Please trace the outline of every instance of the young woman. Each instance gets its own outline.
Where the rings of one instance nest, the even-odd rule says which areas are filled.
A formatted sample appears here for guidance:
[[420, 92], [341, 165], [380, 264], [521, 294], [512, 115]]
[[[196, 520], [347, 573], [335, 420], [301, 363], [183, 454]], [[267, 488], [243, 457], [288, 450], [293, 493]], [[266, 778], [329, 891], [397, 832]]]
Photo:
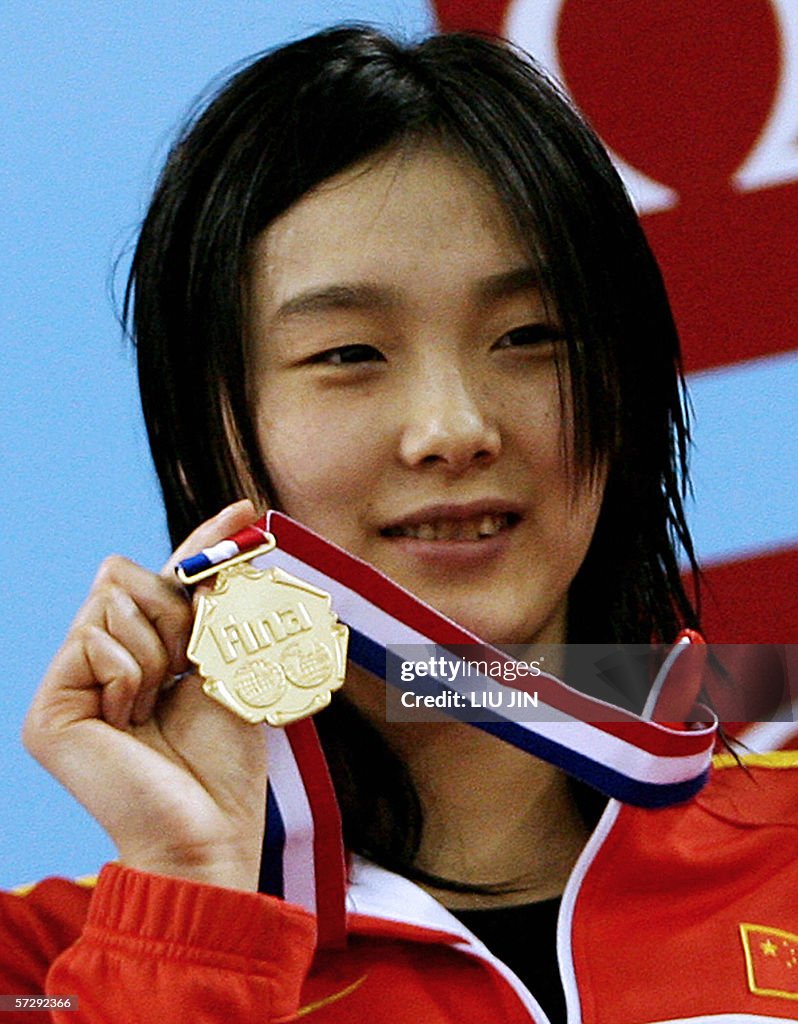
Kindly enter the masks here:
[[[386, 721], [384, 689], [372, 675], [352, 665], [344, 688], [316, 721], [341, 808], [350, 875], [348, 934], [340, 949], [316, 948], [314, 916], [260, 891], [268, 771], [279, 741], [205, 698], [185, 659], [193, 607], [172, 573], [178, 561], [251, 525], [264, 508], [276, 508], [365, 562], [488, 643], [671, 642], [697, 619], [680, 580], [677, 546], [693, 557], [681, 502], [687, 442], [676, 335], [658, 271], [618, 177], [593, 134], [534, 65], [502, 44], [455, 35], [404, 47], [366, 28], [327, 31], [267, 55], [237, 74], [188, 128], [169, 157], [141, 232], [128, 294], [144, 407], [176, 551], [160, 576], [117, 557], [107, 560], [30, 709], [25, 735], [30, 750], [105, 826], [120, 851], [92, 893], [54, 881], [5, 902], [5, 990], [78, 994], [83, 1020], [318, 1021], [557, 1021], [568, 1021], [763, 1020], [795, 1018], [786, 950], [798, 925], [786, 894], [797, 879], [786, 842], [796, 817], [770, 769], [755, 779], [732, 765], [688, 804], [653, 811], [611, 802], [590, 839], [605, 802], [553, 764], [461, 723], [411, 725]], [[770, 960], [783, 965], [778, 992]]]

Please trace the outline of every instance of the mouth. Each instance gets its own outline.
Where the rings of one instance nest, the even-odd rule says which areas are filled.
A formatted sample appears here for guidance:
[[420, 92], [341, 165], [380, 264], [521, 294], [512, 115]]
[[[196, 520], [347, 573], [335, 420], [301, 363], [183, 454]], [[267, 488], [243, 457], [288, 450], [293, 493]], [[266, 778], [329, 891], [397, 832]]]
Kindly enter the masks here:
[[493, 537], [515, 526], [521, 518], [518, 513], [510, 511], [486, 512], [463, 517], [431, 516], [427, 519], [413, 519], [383, 528], [380, 532], [381, 536], [389, 538], [407, 538], [424, 541], [477, 542]]

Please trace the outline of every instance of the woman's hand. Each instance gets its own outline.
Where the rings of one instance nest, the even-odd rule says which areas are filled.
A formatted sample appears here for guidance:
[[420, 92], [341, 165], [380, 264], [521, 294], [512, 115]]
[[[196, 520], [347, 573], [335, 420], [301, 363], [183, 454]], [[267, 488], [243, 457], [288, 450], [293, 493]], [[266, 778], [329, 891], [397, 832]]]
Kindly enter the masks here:
[[193, 619], [190, 601], [174, 576], [176, 562], [252, 523], [257, 514], [248, 500], [230, 506], [201, 526], [181, 545], [158, 576], [117, 555], [105, 561], [62, 646], [50, 666], [33, 701], [24, 726], [23, 740], [30, 753], [73, 793], [111, 836], [126, 866], [240, 889], [257, 890], [264, 822], [267, 769], [264, 729], [242, 721], [203, 694], [196, 675], [185, 675], [173, 686], [174, 677], [189, 670], [185, 652]]

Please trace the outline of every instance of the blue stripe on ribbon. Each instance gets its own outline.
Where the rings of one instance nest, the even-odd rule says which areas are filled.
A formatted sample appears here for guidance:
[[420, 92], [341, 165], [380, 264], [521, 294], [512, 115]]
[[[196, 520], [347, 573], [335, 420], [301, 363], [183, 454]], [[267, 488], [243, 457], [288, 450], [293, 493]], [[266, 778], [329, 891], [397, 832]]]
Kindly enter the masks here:
[[186, 576], [190, 577], [200, 572], [212, 567], [213, 563], [202, 551], [200, 553], [185, 559], [180, 562], [179, 567]]
[[543, 736], [518, 728], [516, 722], [472, 722], [476, 727], [552, 764], [606, 795], [635, 806], [653, 809], [665, 807], [688, 800], [702, 789], [708, 778], [709, 770], [696, 777], [675, 783], [656, 783], [637, 780]]
[[385, 648], [365, 635], [359, 632], [349, 625], [349, 638], [348, 657], [357, 664], [379, 678], [385, 680], [387, 676], [387, 652]]
[[[443, 708], [444, 713], [453, 720], [464, 719], [470, 724], [530, 754], [548, 762], [606, 795], [635, 806], [654, 809], [668, 806], [688, 800], [702, 789], [708, 779], [709, 769], [696, 777], [675, 783], [656, 783], [637, 780], [549, 738], [526, 729], [519, 723], [507, 721], [500, 715], [488, 709], [479, 709], [482, 721], [473, 721], [473, 709]], [[401, 658], [350, 626], [349, 656], [356, 664], [385, 681], [399, 680]], [[454, 693], [446, 684], [432, 677], [413, 680], [413, 691], [419, 694], [427, 692], [433, 695], [446, 691]]]
[[284, 883], [283, 862], [285, 843], [285, 828], [274, 793], [272, 785], [268, 782], [267, 789], [266, 812], [266, 832], [261, 857], [258, 891], [279, 898], [284, 898]]

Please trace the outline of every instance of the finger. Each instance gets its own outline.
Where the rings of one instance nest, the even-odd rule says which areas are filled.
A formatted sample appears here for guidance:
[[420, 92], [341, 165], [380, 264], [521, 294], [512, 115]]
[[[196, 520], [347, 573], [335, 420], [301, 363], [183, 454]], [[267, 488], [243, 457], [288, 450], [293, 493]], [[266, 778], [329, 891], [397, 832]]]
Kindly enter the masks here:
[[85, 650], [87, 658], [101, 691], [100, 702], [102, 718], [110, 725], [122, 730], [128, 729], [130, 722], [133, 706], [142, 684], [142, 669], [134, 657], [121, 643], [104, 631], [96, 627], [89, 627], [86, 632]]
[[[147, 618], [131, 595], [120, 586], [106, 588], [102, 602], [102, 626], [105, 632], [127, 651], [139, 668], [140, 680], [128, 717], [135, 725], [144, 722], [151, 714], [162, 685], [178, 671], [183, 671], [186, 666], [183, 650], [184, 630], [188, 623], [188, 609], [184, 600], [178, 599], [185, 614], [181, 614], [179, 647], [171, 657], [164, 641], [151, 621]], [[114, 696], [120, 684], [114, 680], [103, 695], [103, 710], [118, 703]]]
[[86, 654], [83, 632], [73, 631], [56, 654], [34, 698], [24, 723], [22, 736], [25, 747], [36, 759], [46, 766], [46, 755], [51, 748], [49, 737], [51, 733], [63, 733], [76, 722], [100, 716], [100, 692]]
[[131, 595], [120, 587], [113, 587], [108, 591], [104, 605], [104, 625], [106, 632], [129, 651], [141, 669], [143, 690], [156, 689], [170, 672], [170, 657], [164, 642], [151, 621], [147, 618]]
[[[89, 598], [76, 617], [75, 626], [96, 625], [106, 630], [132, 649], [141, 662], [147, 679], [161, 671], [159, 682], [168, 674], [178, 674], [188, 667], [185, 651], [192, 620], [191, 606], [183, 589], [173, 580], [167, 580], [120, 556], [111, 556], [104, 561], [98, 573]], [[162, 663], [162, 653], [165, 649], [166, 663]]]
[[163, 568], [161, 574], [164, 578], [173, 579], [176, 566], [184, 559], [223, 540], [231, 534], [253, 523], [259, 515], [250, 499], [243, 499], [224, 508], [217, 515], [203, 523], [188, 536], [174, 552]]
[[163, 679], [159, 685], [149, 686], [142, 686], [135, 698], [130, 716], [130, 720], [133, 725], [143, 725], [152, 717], [159, 700], [180, 677], [172, 674]]
[[49, 737], [66, 732], [71, 726], [89, 719], [103, 718], [109, 725], [126, 728], [135, 697], [141, 682], [141, 670], [131, 653], [98, 626], [89, 624], [73, 631], [53, 661], [31, 706], [24, 728], [25, 745], [36, 758], [45, 764]]

